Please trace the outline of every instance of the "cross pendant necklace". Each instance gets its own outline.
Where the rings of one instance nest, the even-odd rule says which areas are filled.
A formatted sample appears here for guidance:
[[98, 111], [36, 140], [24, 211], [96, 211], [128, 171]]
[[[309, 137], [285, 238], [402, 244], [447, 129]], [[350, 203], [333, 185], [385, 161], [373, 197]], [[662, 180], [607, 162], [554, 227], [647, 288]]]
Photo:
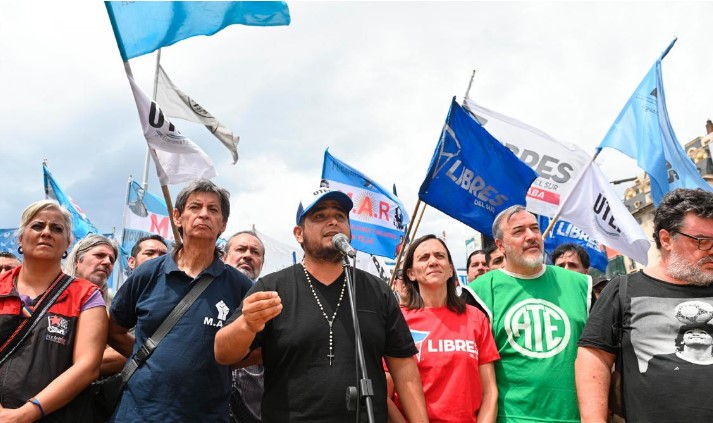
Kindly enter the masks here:
[[329, 326], [329, 352], [327, 356], [330, 368], [332, 366], [332, 362], [334, 358], [333, 341], [333, 324], [344, 295], [346, 284], [346, 275], [341, 289], [340, 296], [331, 319], [327, 315], [315, 290], [312, 284], [311, 279], [307, 271], [305, 263], [303, 258], [302, 265], [308, 284], [313, 295], [322, 314], [326, 320]]

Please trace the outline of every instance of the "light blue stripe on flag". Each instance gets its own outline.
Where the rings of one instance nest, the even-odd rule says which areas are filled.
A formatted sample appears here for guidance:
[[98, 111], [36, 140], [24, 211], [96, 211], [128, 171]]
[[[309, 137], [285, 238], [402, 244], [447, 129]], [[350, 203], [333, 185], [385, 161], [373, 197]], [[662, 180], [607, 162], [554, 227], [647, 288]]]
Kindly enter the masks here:
[[290, 14], [285, 2], [270, 2], [250, 1], [242, 2], [162, 1], [130, 2], [116, 1], [105, 3], [123, 61], [149, 53], [163, 47], [169, 46], [184, 39], [199, 35], [212, 35], [230, 25], [239, 24], [254, 26], [267, 26], [290, 25]]

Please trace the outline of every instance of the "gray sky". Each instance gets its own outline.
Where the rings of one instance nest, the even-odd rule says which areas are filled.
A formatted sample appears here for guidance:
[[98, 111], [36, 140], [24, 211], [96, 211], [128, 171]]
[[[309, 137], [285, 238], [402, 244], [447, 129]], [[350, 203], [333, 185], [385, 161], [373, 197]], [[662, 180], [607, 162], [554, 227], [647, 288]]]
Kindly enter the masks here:
[[[207, 152], [220, 172], [214, 181], [232, 192], [232, 210], [227, 233], [255, 225], [260, 231], [294, 246], [292, 231], [299, 196], [319, 183], [324, 149], [388, 187], [394, 182], [410, 214], [453, 96], [461, 102], [473, 69], [478, 70], [470, 96], [481, 105], [516, 118], [592, 153], [633, 91], [659, 55], [676, 35], [680, 39], [663, 63], [663, 77], [672, 126], [682, 144], [705, 133], [705, 121], [713, 117], [713, 60], [710, 30], [713, 2], [289, 2], [292, 25], [268, 28], [232, 26], [211, 37], [196, 37], [162, 50], [162, 64], [174, 83], [241, 137], [239, 164], [232, 166], [228, 151], [201, 126], [175, 119], [174, 124]], [[41, 162], [46, 158], [55, 177], [101, 231], [120, 230], [128, 175], [141, 179], [146, 148], [134, 102], [103, 2], [16, 2], [0, 5], [0, 86], [5, 100], [0, 104], [5, 194], [0, 202], [0, 228], [17, 227], [21, 211], [28, 203], [43, 198]], [[457, 265], [464, 265], [465, 241], [474, 231], [429, 207], [418, 234], [445, 232]], [[641, 171], [618, 152], [604, 151], [597, 160], [610, 180], [637, 175]], [[130, 60], [138, 84], [149, 94], [152, 90], [155, 54]], [[148, 190], [161, 193], [152, 166]], [[174, 197], [181, 186], [170, 186]]]

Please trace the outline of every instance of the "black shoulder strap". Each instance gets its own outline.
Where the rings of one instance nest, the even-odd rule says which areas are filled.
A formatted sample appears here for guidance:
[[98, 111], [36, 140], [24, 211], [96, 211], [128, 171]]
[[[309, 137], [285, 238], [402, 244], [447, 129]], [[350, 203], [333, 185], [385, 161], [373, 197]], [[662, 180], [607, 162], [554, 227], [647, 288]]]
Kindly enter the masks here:
[[22, 322], [0, 348], [0, 366], [14, 352], [36, 326], [49, 309], [69, 285], [75, 278], [69, 275], [63, 274], [44, 295], [38, 303], [32, 316]]
[[616, 361], [617, 361], [616, 365], [618, 369], [622, 369], [623, 363], [623, 355], [622, 344], [624, 329], [624, 320], [628, 312], [628, 301], [627, 297], [628, 275], [623, 275], [619, 284], [618, 296], [619, 300], [619, 321], [617, 325], [617, 349], [618, 349]]
[[161, 341], [169, 332], [214, 279], [213, 275], [205, 274], [200, 279], [174, 308], [157, 329], [152, 336], [148, 338], [145, 342], [137, 351], [132, 358], [128, 360], [126, 365], [121, 373], [123, 382], [125, 385], [133, 374], [143, 362], [147, 360]]

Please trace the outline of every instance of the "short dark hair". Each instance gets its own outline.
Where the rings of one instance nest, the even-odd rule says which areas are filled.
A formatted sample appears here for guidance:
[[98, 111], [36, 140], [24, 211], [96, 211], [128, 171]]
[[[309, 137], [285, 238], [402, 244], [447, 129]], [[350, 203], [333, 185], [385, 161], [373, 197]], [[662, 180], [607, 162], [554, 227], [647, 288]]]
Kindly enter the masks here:
[[447, 247], [444, 241], [432, 234], [423, 236], [412, 242], [408, 249], [404, 262], [403, 267], [404, 276], [403, 280], [408, 294], [408, 300], [406, 306], [409, 309], [422, 309], [424, 305], [423, 299], [420, 295], [420, 289], [417, 281], [408, 278], [407, 271], [413, 267], [415, 251], [420, 244], [426, 241], [435, 239], [443, 245], [446, 251], [449, 263], [453, 268], [454, 271], [452, 277], [448, 279], [447, 284], [446, 306], [450, 310], [459, 314], [464, 313], [466, 309], [464, 300], [461, 299], [456, 292], [456, 285], [459, 283], [457, 277], [450, 252]]
[[683, 225], [683, 219], [687, 213], [695, 213], [698, 217], [706, 219], [713, 219], [713, 192], [701, 189], [689, 189], [679, 188], [668, 193], [664, 196], [655, 212], [654, 219], [654, 230], [653, 237], [655, 241], [657, 249], [661, 249], [661, 243], [659, 237], [660, 230], [664, 229], [671, 233], [679, 231]]
[[469, 255], [467, 259], [467, 263], [466, 268], [468, 268], [470, 267], [472, 258], [476, 255], [480, 254], [484, 255], [486, 259], [486, 264], [487, 262], [487, 254], [485, 250], [480, 249], [474, 251]]
[[490, 266], [492, 253], [498, 249], [497, 245], [493, 244], [492, 245], [485, 249], [486, 258], [486, 262], [488, 266], [489, 268]]
[[590, 258], [588, 252], [581, 245], [572, 243], [566, 243], [558, 246], [554, 251], [552, 255], [552, 262], [554, 263], [557, 259], [563, 255], [568, 252], [575, 252], [579, 258], [581, 263], [585, 269], [589, 269], [590, 265]]
[[144, 241], [151, 240], [156, 240], [162, 243], [167, 247], [169, 246], [161, 235], [155, 234], [144, 236], [138, 239], [132, 248], [130, 256], [136, 259], [138, 255], [141, 250], [141, 245]]
[[[230, 214], [230, 193], [226, 190], [219, 187], [209, 180], [207, 179], [197, 179], [190, 183], [180, 191], [176, 199], [175, 208], [181, 215], [191, 194], [198, 193], [211, 193], [216, 194], [219, 198], [221, 207], [221, 211], [224, 221], [227, 222]], [[178, 231], [181, 236], [183, 236], [183, 228], [179, 226]]]
[[255, 231], [251, 230], [244, 230], [237, 232], [230, 237], [227, 241], [224, 247], [224, 254], [228, 254], [230, 250], [230, 245], [234, 238], [241, 235], [246, 234], [250, 235], [257, 239], [260, 244], [262, 248], [262, 258], [264, 261], [265, 253], [265, 248], [264, 244], [262, 240]]
[[0, 258], [7, 258], [14, 259], [19, 261], [18, 257], [12, 253], [7, 251], [0, 251]]
[[681, 326], [675, 339], [674, 343], [677, 351], [683, 351], [684, 343], [683, 345], [683, 340], [685, 333], [691, 330], [695, 329], [699, 329], [703, 330], [713, 337], [713, 325], [705, 323], [706, 324], [699, 323], [697, 324], [689, 324]]

